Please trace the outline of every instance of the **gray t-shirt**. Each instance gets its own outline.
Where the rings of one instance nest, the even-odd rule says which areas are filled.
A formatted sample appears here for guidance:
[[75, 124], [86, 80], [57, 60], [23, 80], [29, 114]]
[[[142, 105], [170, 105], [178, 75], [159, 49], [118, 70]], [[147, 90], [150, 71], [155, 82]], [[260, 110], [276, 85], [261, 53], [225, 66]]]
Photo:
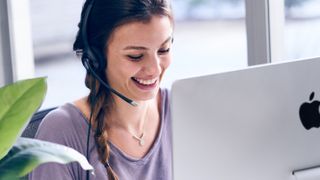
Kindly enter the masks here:
[[[161, 125], [159, 133], [154, 143], [148, 153], [142, 159], [136, 159], [131, 157], [109, 142], [111, 151], [110, 152], [110, 164], [113, 169], [121, 180], [172, 180], [172, 143], [171, 132], [170, 111], [168, 99], [168, 90], [161, 90], [162, 103], [161, 114]], [[74, 105], [67, 103], [47, 115], [41, 124], [36, 135], [36, 138], [65, 145], [73, 148], [84, 155], [86, 154], [86, 145], [88, 122], [80, 111]], [[66, 165], [63, 165], [55, 163], [48, 163], [38, 166], [29, 176], [29, 180], [86, 180], [86, 171], [83, 170], [78, 163], [70, 163]], [[99, 160], [92, 130], [90, 137], [90, 143], [89, 147], [90, 155], [90, 164], [95, 168], [95, 176], [90, 175], [90, 180], [106, 180], [108, 179], [106, 170], [104, 166]]]

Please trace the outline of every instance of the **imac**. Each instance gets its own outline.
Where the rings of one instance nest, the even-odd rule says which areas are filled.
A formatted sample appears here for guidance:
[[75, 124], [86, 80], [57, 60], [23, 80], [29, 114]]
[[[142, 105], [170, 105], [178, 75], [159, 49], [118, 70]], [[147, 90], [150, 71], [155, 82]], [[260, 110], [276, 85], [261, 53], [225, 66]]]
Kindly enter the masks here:
[[179, 80], [173, 83], [171, 91], [171, 111], [173, 130], [173, 171], [175, 180], [294, 180], [320, 180], [320, 128], [320, 115], [319, 111], [320, 101], [320, 57], [306, 60], [300, 60], [249, 67], [245, 69]]

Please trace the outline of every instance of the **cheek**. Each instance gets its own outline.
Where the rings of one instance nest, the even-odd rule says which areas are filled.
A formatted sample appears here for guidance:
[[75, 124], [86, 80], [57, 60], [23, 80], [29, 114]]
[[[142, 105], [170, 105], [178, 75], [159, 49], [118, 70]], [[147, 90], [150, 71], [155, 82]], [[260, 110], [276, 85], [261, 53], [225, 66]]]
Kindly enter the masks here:
[[108, 57], [108, 61], [107, 72], [109, 72], [111, 74], [115, 74], [119, 73], [123, 71], [123, 69], [126, 69], [127, 67], [127, 65], [125, 59], [118, 53], [110, 53], [110, 55]]
[[123, 66], [119, 60], [120, 59], [116, 59], [118, 61], [114, 61], [115, 59], [109, 61], [108, 60], [108, 65], [105, 71], [106, 73], [107, 78], [110, 84], [111, 83], [124, 81], [120, 79], [122, 79], [124, 75], [122, 74], [126, 73], [122, 70], [126, 68], [122, 68]]
[[125, 79], [130, 78], [140, 70], [140, 66], [137, 64], [131, 62], [127, 60], [122, 58], [121, 60], [119, 57], [118, 61], [113, 63], [108, 66], [107, 72], [109, 72], [109, 77], [111, 76], [119, 81], [119, 79]]

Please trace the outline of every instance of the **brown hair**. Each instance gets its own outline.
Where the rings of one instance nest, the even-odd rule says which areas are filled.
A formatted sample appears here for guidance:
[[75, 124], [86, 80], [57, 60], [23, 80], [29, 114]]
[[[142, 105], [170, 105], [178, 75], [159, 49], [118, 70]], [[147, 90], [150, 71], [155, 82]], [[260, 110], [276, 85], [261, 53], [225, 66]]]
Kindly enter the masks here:
[[[129, 22], [133, 22], [138, 21], [147, 22], [151, 20], [152, 16], [157, 15], [169, 17], [173, 22], [169, 0], [94, 0], [93, 6], [88, 18], [87, 29], [86, 33], [90, 47], [95, 49], [100, 54], [99, 57], [105, 57], [98, 60], [100, 61], [104, 61], [104, 67], [96, 72], [102, 80], [104, 80], [108, 85], [108, 78], [106, 77], [105, 70], [107, 63], [105, 51], [108, 41], [113, 31], [118, 27]], [[88, 101], [91, 107], [92, 126], [95, 131], [94, 136], [100, 159], [105, 166], [110, 180], [117, 180], [119, 179], [114, 171], [109, 165], [110, 148], [107, 142], [108, 138], [107, 125], [105, 120], [105, 116], [112, 107], [113, 102], [111, 92], [100, 83], [91, 73], [87, 71], [85, 82], [86, 85], [90, 90]], [[82, 29], [82, 24], [84, 19], [84, 15], [88, 6], [93, 0], [86, 0], [82, 10], [80, 23], [79, 24], [79, 30], [75, 41], [73, 47], [75, 51], [83, 49], [84, 43], [81, 35]]]

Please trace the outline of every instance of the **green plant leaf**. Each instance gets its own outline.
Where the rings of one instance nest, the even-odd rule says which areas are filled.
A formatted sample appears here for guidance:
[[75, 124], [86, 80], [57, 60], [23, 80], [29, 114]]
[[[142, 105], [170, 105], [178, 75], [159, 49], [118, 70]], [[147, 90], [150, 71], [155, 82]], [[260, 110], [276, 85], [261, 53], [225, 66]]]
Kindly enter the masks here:
[[6, 179], [3, 177], [9, 177], [13, 175], [17, 177], [22, 177], [30, 172], [39, 165], [44, 163], [53, 162], [62, 164], [66, 164], [72, 162], [78, 162], [84, 170], [89, 170], [93, 172], [93, 168], [84, 156], [75, 150], [71, 148], [61, 145], [49, 142], [39, 140], [35, 139], [25, 138], [19, 138], [16, 143], [5, 158], [0, 161], [0, 179]]
[[19, 137], [29, 121], [30, 118], [33, 114], [40, 106], [42, 102], [46, 92], [46, 78], [35, 78], [33, 79], [23, 80], [1, 88], [0, 91], [0, 159], [2, 159], [8, 152], [17, 139]]
[[1, 175], [0, 178], [0, 180], [22, 180], [20, 178], [15, 175], [9, 174], [4, 174], [6, 175]]

